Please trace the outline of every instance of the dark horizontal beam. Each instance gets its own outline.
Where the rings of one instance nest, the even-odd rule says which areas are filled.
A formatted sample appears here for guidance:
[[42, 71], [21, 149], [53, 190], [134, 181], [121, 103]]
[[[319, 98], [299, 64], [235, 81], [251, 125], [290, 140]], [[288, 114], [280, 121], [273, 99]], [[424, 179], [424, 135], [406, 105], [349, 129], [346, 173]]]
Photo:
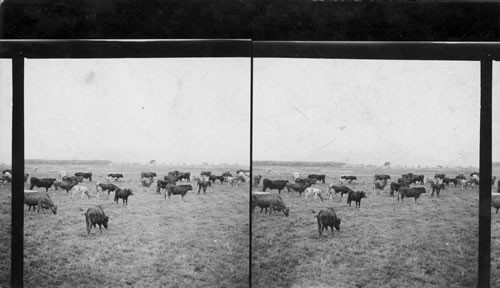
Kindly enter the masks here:
[[0, 40], [0, 58], [10, 58], [20, 54], [27, 58], [135, 58], [202, 57], [251, 57], [251, 40]]
[[318, 58], [351, 59], [424, 60], [496, 60], [500, 59], [500, 42], [304, 42], [282, 41], [253, 41], [254, 57], [283, 58]]

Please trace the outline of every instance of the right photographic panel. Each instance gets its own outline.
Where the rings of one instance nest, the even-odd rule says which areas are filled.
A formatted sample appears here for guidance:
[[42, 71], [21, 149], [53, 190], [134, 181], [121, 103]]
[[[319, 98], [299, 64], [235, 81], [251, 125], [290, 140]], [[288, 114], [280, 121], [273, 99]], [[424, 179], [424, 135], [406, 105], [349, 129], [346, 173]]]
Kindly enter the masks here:
[[341, 59], [254, 58], [253, 81], [253, 186], [251, 199], [252, 221], [252, 287], [473, 287], [477, 284], [478, 238], [480, 87], [480, 62], [454, 61], [347, 60]]

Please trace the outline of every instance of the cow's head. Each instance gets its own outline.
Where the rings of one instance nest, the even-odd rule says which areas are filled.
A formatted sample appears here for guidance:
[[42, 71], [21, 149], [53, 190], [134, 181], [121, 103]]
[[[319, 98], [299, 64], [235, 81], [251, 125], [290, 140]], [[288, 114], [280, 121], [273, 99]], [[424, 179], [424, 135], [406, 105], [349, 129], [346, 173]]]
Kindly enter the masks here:
[[341, 219], [337, 218], [336, 220], [335, 218], [335, 222], [334, 225], [336, 230], [339, 231], [340, 229]]
[[103, 225], [107, 230], [108, 226], [109, 216], [105, 216], [103, 221]]
[[358, 191], [360, 194], [360, 199], [365, 198], [367, 198], [366, 193], [363, 191]]
[[286, 217], [290, 216], [289, 215], [289, 211], [290, 209], [289, 208], [285, 208], [284, 210], [283, 208], [283, 211]]
[[58, 206], [55, 205], [51, 206], [51, 210], [55, 216], [56, 213], [57, 215], [57, 207]]

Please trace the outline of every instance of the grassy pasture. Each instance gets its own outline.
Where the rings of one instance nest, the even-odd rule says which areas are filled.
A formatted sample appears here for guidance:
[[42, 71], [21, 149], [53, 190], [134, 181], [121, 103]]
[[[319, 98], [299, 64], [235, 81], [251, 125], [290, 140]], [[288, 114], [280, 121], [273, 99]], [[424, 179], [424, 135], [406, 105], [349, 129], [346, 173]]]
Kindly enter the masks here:
[[[134, 195], [129, 197], [129, 206], [113, 203], [114, 192], [99, 199], [95, 198], [81, 200], [79, 195], [73, 199], [60, 189], [55, 195], [53, 187], [48, 191], [58, 208], [57, 216], [48, 210], [39, 213], [25, 210], [24, 277], [25, 287], [217, 287], [248, 287], [249, 255], [249, 205], [247, 184], [236, 187], [218, 184], [208, 188], [206, 194], [197, 195], [197, 187], [193, 181], [195, 191], [189, 191], [182, 202], [180, 195], [173, 195], [170, 200], [156, 194], [156, 183], [148, 190], [139, 191], [139, 172], [144, 171], [155, 171], [162, 178], [168, 171], [179, 170], [197, 174], [204, 169], [219, 174], [225, 171], [221, 169], [173, 167], [102, 167], [51, 166], [37, 165], [38, 169], [28, 165], [26, 171], [31, 176], [61, 178], [57, 174], [59, 170], [67, 170], [69, 176], [78, 171], [92, 171], [95, 176], [92, 183], [85, 179], [83, 184], [95, 192], [95, 183], [104, 181], [105, 172], [124, 173], [125, 179], [114, 183], [123, 188], [133, 188]], [[7, 286], [10, 275], [10, 184], [0, 191], [1, 216], [0, 221], [0, 239], [4, 244], [0, 249], [0, 287]], [[108, 230], [93, 229], [87, 238], [84, 212], [93, 205], [101, 205], [107, 215], [111, 216]], [[234, 174], [237, 168], [229, 169]]]
[[[361, 200], [361, 208], [355, 208], [354, 201], [350, 208], [346, 203], [346, 194], [341, 200], [339, 194], [330, 199], [314, 202], [312, 197], [306, 200], [295, 192], [289, 194], [282, 191], [282, 198], [290, 209], [290, 217], [285, 217], [283, 213], [272, 216], [261, 213], [258, 207], [252, 217], [252, 287], [475, 287], [477, 281], [478, 217], [478, 187], [472, 190], [450, 187], [442, 191], [439, 198], [430, 196], [430, 187], [426, 186], [427, 193], [422, 195], [415, 204], [414, 198], [407, 199], [402, 203], [389, 196], [389, 186], [382, 193], [373, 195], [371, 189], [371, 180], [376, 171], [363, 170], [337, 171], [311, 167], [254, 167], [254, 173], [273, 180], [291, 180], [293, 171], [305, 175], [314, 173], [327, 175], [327, 183], [314, 186], [326, 191], [330, 182], [338, 183], [339, 175], [358, 175], [358, 184], [348, 185], [355, 190], [364, 190], [369, 198]], [[318, 240], [318, 228], [315, 216], [322, 208], [333, 207], [342, 222], [339, 231], [323, 233], [322, 239]], [[383, 172], [391, 175], [394, 181], [403, 171], [388, 170]], [[435, 172], [426, 171], [419, 173], [431, 178]], [[443, 171], [449, 175], [458, 175], [453, 171]], [[499, 278], [495, 274], [492, 284]], [[328, 176], [336, 175], [336, 180]], [[500, 221], [492, 221], [500, 226]]]

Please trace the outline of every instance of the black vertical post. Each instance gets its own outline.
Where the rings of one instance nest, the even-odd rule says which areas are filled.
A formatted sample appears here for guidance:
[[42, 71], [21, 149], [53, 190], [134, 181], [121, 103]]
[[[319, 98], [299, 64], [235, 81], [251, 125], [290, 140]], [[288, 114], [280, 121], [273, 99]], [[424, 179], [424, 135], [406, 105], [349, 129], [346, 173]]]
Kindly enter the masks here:
[[251, 177], [250, 182], [250, 193], [249, 197], [250, 201], [249, 200], [250, 205], [249, 218], [249, 259], [249, 287], [252, 287], [252, 283], [251, 279], [252, 273], [251, 274], [252, 268], [251, 269], [252, 263], [252, 212], [251, 205], [252, 205], [251, 201], [252, 197], [251, 196], [254, 176], [253, 171], [253, 59], [253, 40], [250, 46], [250, 104], [250, 172], [251, 170], [250, 177]]
[[491, 59], [481, 60], [481, 106], [480, 110], [481, 114], [480, 123], [480, 173], [479, 196], [479, 243], [478, 252], [479, 256], [478, 261], [478, 287], [490, 287], [490, 257], [491, 235], [491, 188], [492, 166], [492, 74], [492, 63]]
[[13, 107], [12, 112], [12, 199], [12, 227], [11, 250], [11, 277], [10, 281], [11, 287], [23, 287], [23, 251], [24, 199], [24, 57], [20, 54], [12, 58]]

